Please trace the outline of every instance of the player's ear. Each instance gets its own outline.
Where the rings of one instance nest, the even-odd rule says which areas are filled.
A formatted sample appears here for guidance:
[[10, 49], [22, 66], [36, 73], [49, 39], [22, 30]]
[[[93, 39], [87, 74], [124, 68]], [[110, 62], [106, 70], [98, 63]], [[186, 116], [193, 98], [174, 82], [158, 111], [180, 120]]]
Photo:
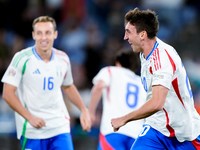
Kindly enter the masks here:
[[147, 37], [147, 32], [145, 31], [141, 31], [140, 34], [140, 38], [143, 39]]
[[56, 30], [54, 33], [54, 39], [56, 39], [58, 35], [58, 31]]
[[32, 33], [32, 37], [35, 41], [35, 34], [33, 30]]

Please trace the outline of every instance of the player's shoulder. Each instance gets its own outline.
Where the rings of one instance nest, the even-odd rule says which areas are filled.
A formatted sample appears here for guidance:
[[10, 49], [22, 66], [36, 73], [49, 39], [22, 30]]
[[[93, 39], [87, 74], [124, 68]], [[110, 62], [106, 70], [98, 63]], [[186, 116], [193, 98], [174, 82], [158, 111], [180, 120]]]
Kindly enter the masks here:
[[54, 53], [56, 57], [60, 57], [60, 58], [69, 60], [69, 58], [67, 54], [63, 51], [55, 48], [53, 48]]
[[117, 76], [125, 74], [129, 74], [131, 76], [135, 76], [135, 73], [129, 69], [122, 67], [112, 66], [108, 66], [103, 68], [100, 70], [102, 73], [106, 73], [104, 72], [108, 73], [113, 76]]
[[173, 50], [174, 48], [174, 47], [166, 43], [159, 39], [157, 39], [158, 45], [158, 49], [160, 53]]
[[135, 78], [140, 81], [141, 81], [141, 76], [137, 74], [134, 74]]
[[21, 50], [15, 53], [15, 56], [19, 56], [20, 55], [26, 57], [24, 56], [29, 56], [33, 55], [33, 47], [28, 47], [26, 48]]
[[115, 66], [106, 66], [100, 69], [101, 72], [109, 72], [110, 73], [117, 70], [119, 68]]
[[151, 56], [149, 58], [151, 59], [150, 62], [151, 62], [152, 58], [153, 59], [152, 63], [153, 62], [157, 64], [161, 63], [159, 62], [161, 61], [165, 61], [167, 57], [168, 59], [169, 55], [170, 57], [174, 55], [175, 53], [174, 54], [175, 49], [170, 45], [164, 42], [158, 38], [157, 39], [157, 46], [158, 44], [157, 48], [155, 48], [151, 54]]
[[12, 66], [16, 67], [20, 64], [24, 62], [29, 59], [30, 59], [31, 56], [33, 56], [33, 49], [32, 51], [33, 47], [29, 47], [24, 49], [23, 49], [20, 51], [16, 52], [13, 58], [12, 65]]

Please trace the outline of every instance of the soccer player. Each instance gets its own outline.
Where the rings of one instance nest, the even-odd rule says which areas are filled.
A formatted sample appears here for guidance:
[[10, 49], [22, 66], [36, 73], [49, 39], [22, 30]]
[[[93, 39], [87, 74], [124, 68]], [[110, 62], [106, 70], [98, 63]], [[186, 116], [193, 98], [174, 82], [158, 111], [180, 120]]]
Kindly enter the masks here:
[[141, 66], [141, 77], [144, 88], [147, 92], [146, 103], [136, 110], [121, 117], [112, 119], [111, 121], [114, 131], [120, 130], [119, 128], [131, 121], [146, 118], [145, 124], [141, 132], [133, 145], [132, 150], [180, 150], [200, 150], [200, 117], [194, 107], [193, 97], [189, 81], [181, 59], [174, 48], [160, 40], [157, 36], [159, 25], [158, 19], [155, 12], [150, 10], [140, 10], [137, 8], [130, 10], [125, 16], [125, 33], [124, 40], [127, 40], [131, 45], [134, 52], [140, 52]]
[[41, 150], [48, 150], [52, 149], [61, 150], [73, 150], [73, 145], [70, 133], [70, 118], [63, 99], [62, 91], [64, 92], [71, 102], [75, 104], [82, 112], [80, 119], [83, 130], [90, 130], [91, 123], [88, 109], [85, 106], [73, 82], [69, 57], [63, 52], [54, 48], [53, 45], [54, 41], [57, 37], [56, 23], [53, 18], [46, 16], [37, 17], [33, 22], [33, 29], [32, 36], [35, 41], [35, 45], [22, 50], [16, 53], [13, 58], [2, 79], [3, 84], [4, 82], [3, 97], [4, 99], [15, 112], [17, 133], [17, 137], [21, 140], [22, 149]]
[[103, 111], [101, 120], [98, 150], [125, 150], [130, 149], [133, 143], [137, 137], [142, 128], [144, 121], [143, 119], [136, 121], [130, 123], [123, 127], [116, 133], [114, 133], [113, 129], [110, 122], [113, 117], [119, 117], [124, 115], [134, 110], [139, 108], [145, 101], [145, 97], [146, 93], [143, 88], [140, 77], [134, 73], [139, 69], [140, 64], [139, 57], [131, 50], [122, 50], [117, 53], [115, 66], [110, 66], [102, 68], [99, 72], [93, 79], [93, 83], [94, 85], [92, 89], [91, 100], [89, 110], [92, 122], [94, 122], [95, 118], [95, 112], [98, 104], [102, 96], [103, 102]]

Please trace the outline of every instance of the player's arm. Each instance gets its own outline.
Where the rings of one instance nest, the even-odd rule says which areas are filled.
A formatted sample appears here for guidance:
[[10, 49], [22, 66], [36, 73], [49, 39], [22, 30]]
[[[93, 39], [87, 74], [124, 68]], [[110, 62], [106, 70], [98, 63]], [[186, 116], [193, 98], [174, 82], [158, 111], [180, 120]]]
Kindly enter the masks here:
[[106, 86], [105, 82], [101, 81], [98, 81], [93, 87], [92, 89], [91, 96], [90, 104], [89, 109], [91, 120], [93, 124], [95, 120], [95, 115], [96, 109], [100, 100], [102, 96], [102, 92], [103, 88], [107, 87]]
[[159, 111], [163, 109], [165, 102], [169, 89], [161, 85], [156, 85], [152, 87], [152, 98], [149, 100], [138, 109], [126, 115], [119, 118], [112, 119], [111, 122], [112, 125], [114, 130], [115, 131], [119, 130], [120, 127], [131, 121], [132, 121], [148, 117]]
[[23, 106], [18, 98], [15, 93], [15, 92], [17, 89], [17, 87], [11, 85], [6, 83], [4, 83], [3, 94], [3, 98], [8, 104], [11, 108], [23, 117], [34, 127], [36, 128], [40, 128], [44, 126], [45, 126], [45, 121], [43, 119], [34, 117], [35, 116], [31, 115], [29, 111], [24, 107]]
[[83, 130], [85, 130], [89, 131], [91, 127], [91, 122], [88, 109], [87, 108], [83, 102], [81, 97], [77, 89], [74, 84], [69, 85], [71, 86], [62, 86], [62, 88], [67, 97], [74, 105], [78, 107], [81, 112], [80, 120]]

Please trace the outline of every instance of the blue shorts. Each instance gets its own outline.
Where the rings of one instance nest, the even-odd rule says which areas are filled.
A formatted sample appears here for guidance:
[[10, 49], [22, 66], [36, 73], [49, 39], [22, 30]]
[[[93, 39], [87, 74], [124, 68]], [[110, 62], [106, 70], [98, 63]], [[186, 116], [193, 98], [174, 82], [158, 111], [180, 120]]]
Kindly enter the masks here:
[[128, 150], [130, 149], [132, 145], [135, 140], [135, 139], [125, 135], [117, 133], [112, 133], [105, 136], [104, 136], [100, 133], [99, 139], [98, 150]]
[[148, 125], [144, 125], [143, 128], [142, 132], [139, 135], [132, 147], [131, 150], [169, 150], [200, 150], [200, 136], [196, 139], [192, 141], [188, 141], [180, 142], [175, 138], [177, 137], [168, 137], [164, 135], [158, 131], [154, 129], [150, 126]]
[[22, 136], [20, 140], [21, 142], [22, 150], [28, 149], [33, 150], [74, 150], [72, 141], [71, 134], [69, 133], [65, 133], [46, 139], [29, 139], [25, 138]]

